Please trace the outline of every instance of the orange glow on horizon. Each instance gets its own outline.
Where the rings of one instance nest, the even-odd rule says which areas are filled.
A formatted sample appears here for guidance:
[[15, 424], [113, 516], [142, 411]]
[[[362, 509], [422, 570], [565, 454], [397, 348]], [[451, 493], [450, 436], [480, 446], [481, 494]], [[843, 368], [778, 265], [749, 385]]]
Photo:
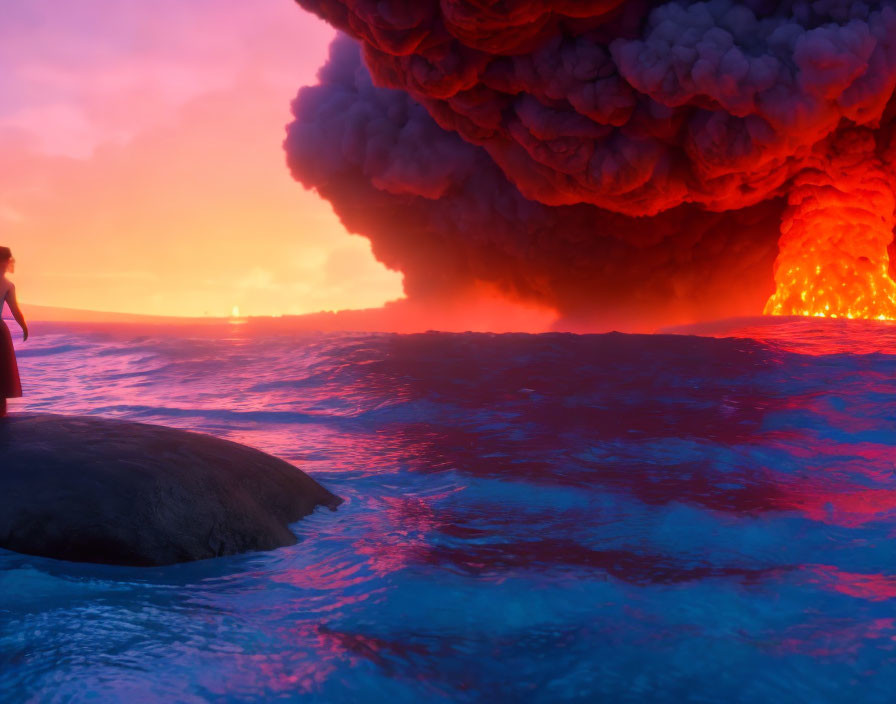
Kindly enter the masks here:
[[[292, 99], [303, 84], [313, 83], [334, 32], [326, 24], [289, 2], [239, 4], [185, 3], [170, 21], [152, 6], [91, 0], [51, 12], [26, 0], [10, 0], [4, 17], [15, 26], [17, 12], [40, 15], [41, 21], [23, 25], [0, 59], [0, 72], [21, 89], [0, 97], [0, 147], [4, 154], [4, 169], [0, 170], [0, 243], [12, 249], [19, 263], [15, 279], [22, 302], [36, 306], [159, 316], [228, 318], [236, 305], [244, 316], [298, 315], [325, 310], [369, 308], [403, 297], [402, 276], [374, 260], [368, 240], [348, 234], [328, 203], [291, 179], [282, 147]], [[71, 15], [92, 17], [88, 37], [71, 30]], [[142, 38], [137, 43], [126, 40], [133, 32]], [[88, 39], [95, 53], [83, 51]]]

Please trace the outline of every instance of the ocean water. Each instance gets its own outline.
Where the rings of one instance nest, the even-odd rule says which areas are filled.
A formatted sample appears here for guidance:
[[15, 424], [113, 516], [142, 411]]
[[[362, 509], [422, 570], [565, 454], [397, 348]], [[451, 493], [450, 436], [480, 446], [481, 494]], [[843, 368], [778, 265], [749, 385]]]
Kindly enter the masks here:
[[893, 702], [896, 677], [896, 337], [893, 327], [836, 320], [736, 323], [701, 335], [294, 334], [235, 326], [201, 330], [44, 324], [19, 352], [26, 395], [12, 410], [96, 414], [202, 431], [255, 446], [296, 464], [347, 500], [335, 514], [324, 509], [293, 526], [299, 544], [278, 550], [160, 568], [122, 568], [55, 561], [0, 551], [0, 700], [12, 702], [751, 702]]

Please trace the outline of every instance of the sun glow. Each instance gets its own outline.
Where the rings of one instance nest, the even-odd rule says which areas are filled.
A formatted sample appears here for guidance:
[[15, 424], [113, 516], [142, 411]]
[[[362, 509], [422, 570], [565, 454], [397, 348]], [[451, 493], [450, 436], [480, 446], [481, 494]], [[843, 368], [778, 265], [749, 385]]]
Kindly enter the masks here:
[[241, 312], [239, 306], [234, 305], [231, 311], [231, 315], [228, 322], [232, 325], [242, 325], [247, 324], [248, 320], [246, 316], [241, 316]]

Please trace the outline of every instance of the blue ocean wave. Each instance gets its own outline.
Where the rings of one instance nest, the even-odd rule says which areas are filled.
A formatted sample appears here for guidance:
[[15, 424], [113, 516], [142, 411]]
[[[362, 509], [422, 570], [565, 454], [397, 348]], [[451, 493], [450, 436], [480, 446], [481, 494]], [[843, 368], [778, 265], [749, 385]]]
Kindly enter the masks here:
[[891, 328], [832, 321], [741, 321], [696, 335], [281, 334], [184, 337], [176, 329], [145, 336], [126, 326], [54, 326], [19, 348], [25, 396], [12, 410], [109, 415], [210, 433], [258, 447], [299, 465], [347, 500], [336, 513], [324, 511], [291, 526], [300, 542], [281, 550], [150, 570], [73, 564], [0, 552], [0, 690], [8, 701], [189, 701], [416, 702], [425, 701], [802, 702], [891, 702], [896, 584], [892, 538], [896, 525], [896, 343]]

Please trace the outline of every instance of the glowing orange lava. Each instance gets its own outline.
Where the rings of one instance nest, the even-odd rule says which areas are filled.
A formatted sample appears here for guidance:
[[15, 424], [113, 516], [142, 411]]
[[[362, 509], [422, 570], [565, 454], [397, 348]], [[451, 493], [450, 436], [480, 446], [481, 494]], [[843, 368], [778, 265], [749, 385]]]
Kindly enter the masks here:
[[816, 168], [805, 170], [796, 177], [789, 198], [789, 206], [782, 221], [778, 257], [775, 264], [776, 290], [765, 306], [764, 314], [857, 318], [896, 319], [896, 284], [889, 274], [888, 244], [892, 241], [896, 200], [891, 177], [876, 153], [873, 133], [867, 130], [853, 130], [836, 141]]

